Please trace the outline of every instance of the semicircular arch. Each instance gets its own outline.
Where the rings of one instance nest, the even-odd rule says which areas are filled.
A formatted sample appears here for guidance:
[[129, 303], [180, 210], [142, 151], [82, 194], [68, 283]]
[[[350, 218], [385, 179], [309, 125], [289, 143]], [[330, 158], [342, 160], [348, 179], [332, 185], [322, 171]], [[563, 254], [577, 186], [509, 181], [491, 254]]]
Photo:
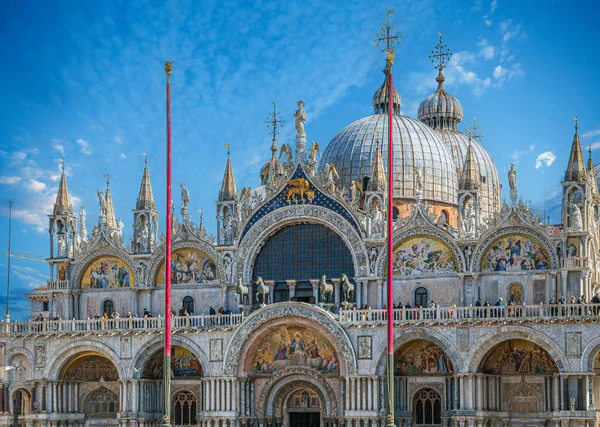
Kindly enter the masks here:
[[258, 401], [263, 403], [257, 410], [267, 417], [277, 415], [272, 412], [277, 405], [281, 410], [281, 400], [291, 392], [301, 388], [309, 388], [317, 393], [322, 402], [324, 415], [329, 416], [333, 416], [338, 412], [339, 404], [339, 397], [335, 390], [325, 379], [322, 375], [311, 369], [304, 367], [290, 367], [278, 372], [270, 378], [263, 388]]
[[[486, 256], [496, 244], [502, 250], [501, 245], [505, 246], [512, 242], [519, 242], [519, 247], [514, 249], [514, 251], [527, 251], [523, 262], [533, 265], [533, 268], [525, 268], [532, 270], [541, 270], [551, 268], [557, 268], [558, 264], [555, 246], [543, 234], [531, 227], [521, 226], [513, 226], [497, 229], [487, 234], [474, 249], [472, 260], [472, 271], [478, 272], [483, 270], [494, 271], [494, 269], [490, 270], [486, 263]], [[526, 239], [527, 248], [523, 248], [520, 242], [521, 239]], [[510, 247], [505, 247], [505, 251], [510, 251]], [[521, 265], [519, 269], [523, 269]]]
[[[195, 241], [183, 241], [173, 244], [172, 249], [172, 254], [174, 254], [181, 250], [190, 249], [201, 252], [206, 255], [207, 260], [212, 262], [215, 266], [216, 272], [214, 281], [225, 277], [225, 270], [221, 258], [212, 245], [207, 242], [200, 240]], [[164, 243], [157, 248], [150, 262], [150, 267], [148, 270], [147, 282], [152, 283], [154, 286], [156, 283], [156, 279], [160, 269], [164, 266], [165, 256]], [[199, 268], [203, 267], [201, 264]]]
[[341, 237], [352, 255], [356, 277], [367, 277], [367, 250], [362, 238], [356, 230], [345, 218], [333, 211], [317, 205], [298, 205], [284, 207], [271, 212], [263, 217], [250, 228], [238, 245], [236, 269], [236, 277], [243, 277], [244, 283], [250, 283], [252, 276], [252, 270], [257, 256], [264, 242], [279, 230], [291, 225], [311, 223], [324, 226], [332, 230]]
[[[433, 247], [432, 252], [435, 250], [448, 251], [448, 253], [442, 253], [440, 258], [447, 257], [454, 257], [454, 268], [449, 268], [447, 272], [452, 273], [464, 272], [467, 269], [464, 257], [460, 249], [453, 240], [449, 234], [439, 230], [426, 228], [415, 228], [407, 231], [401, 231], [393, 236], [393, 242], [394, 254], [396, 254], [402, 244], [409, 242], [415, 239], [420, 239], [425, 240], [425, 243]], [[387, 250], [382, 250], [377, 262], [377, 273], [380, 277], [386, 275], [387, 255]], [[440, 275], [439, 271], [433, 273]]]
[[[446, 355], [450, 360], [455, 371], [458, 372], [463, 363], [463, 361], [459, 353], [452, 343], [444, 336], [440, 333], [433, 330], [415, 327], [404, 329], [395, 329], [394, 338], [394, 354], [403, 346], [411, 341], [420, 340], [428, 341], [438, 346]], [[385, 375], [387, 352], [387, 342], [382, 342], [374, 353], [374, 357], [370, 371], [374, 372], [378, 375]]]
[[[164, 348], [164, 338], [159, 337], [143, 346], [133, 357], [129, 366], [129, 369], [134, 370], [134, 368], [141, 373], [146, 363], [155, 355], [156, 351]], [[200, 362], [203, 371], [204, 377], [210, 376], [210, 364], [206, 355], [199, 345], [192, 340], [186, 337], [178, 335], [173, 335], [171, 340], [172, 346], [180, 346], [194, 354]]]
[[119, 379], [127, 378], [125, 369], [125, 365], [121, 363], [120, 357], [109, 347], [105, 344], [94, 340], [84, 340], [72, 343], [63, 348], [58, 356], [52, 361], [54, 362], [48, 364], [44, 372], [44, 378], [55, 380], [59, 379], [59, 375], [66, 363], [74, 356], [81, 353], [95, 353], [107, 359], [113, 364], [119, 375]]
[[118, 265], [120, 261], [128, 270], [130, 287], [136, 286], [135, 279], [135, 261], [124, 250], [110, 246], [105, 248], [88, 252], [81, 260], [82, 261], [76, 263], [72, 276], [75, 280], [72, 287], [82, 288], [86, 273], [94, 263], [104, 258], [117, 261], [115, 265]]
[[7, 350], [4, 355], [2, 362], [2, 366], [9, 366], [11, 361], [15, 356], [20, 355], [24, 356], [26, 358], [29, 369], [32, 369], [34, 365], [34, 359], [32, 353], [27, 349], [23, 347], [14, 347]]
[[509, 340], [518, 339], [531, 342], [539, 346], [549, 354], [552, 358], [558, 369], [562, 373], [569, 369], [569, 364], [564, 353], [556, 343], [548, 336], [540, 332], [527, 327], [519, 326], [507, 325], [490, 332], [480, 338], [478, 343], [472, 346], [470, 350], [465, 357], [463, 366], [464, 372], [476, 373], [484, 360], [491, 350], [501, 343]]
[[[281, 326], [288, 326], [294, 322], [290, 319], [298, 320], [301, 324], [315, 330], [329, 341], [335, 350], [339, 359], [339, 373], [352, 374], [356, 372], [357, 364], [354, 351], [348, 336], [331, 314], [320, 308], [305, 303], [287, 302], [267, 306], [251, 314], [240, 327], [238, 327], [232, 336], [227, 347], [223, 364], [223, 368], [226, 375], [233, 375], [237, 373], [243, 376], [250, 356], [248, 350], [259, 345], [258, 339], [263, 332]], [[241, 360], [242, 354], [247, 359]]]
[[582, 353], [581, 362], [581, 372], [585, 372], [592, 373], [593, 369], [594, 360], [597, 356], [600, 351], [600, 337], [597, 337], [588, 344], [585, 348]]

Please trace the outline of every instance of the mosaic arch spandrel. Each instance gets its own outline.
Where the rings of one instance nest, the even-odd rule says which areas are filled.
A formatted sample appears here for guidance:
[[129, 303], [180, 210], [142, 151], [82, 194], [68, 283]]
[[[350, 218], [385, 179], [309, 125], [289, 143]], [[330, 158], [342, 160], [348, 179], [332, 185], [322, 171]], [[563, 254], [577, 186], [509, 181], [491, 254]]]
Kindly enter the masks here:
[[111, 361], [100, 355], [92, 353], [85, 353], [72, 357], [63, 367], [60, 372], [59, 379], [64, 380], [98, 381], [102, 378], [106, 381], [115, 381], [119, 379], [118, 371]]
[[130, 268], [122, 259], [114, 256], [102, 256], [93, 260], [87, 267], [81, 278], [81, 288], [101, 289], [110, 288], [118, 288], [131, 287], [135, 286], [134, 277]]
[[457, 272], [457, 261], [454, 252], [445, 244], [439, 240], [430, 237], [425, 235], [413, 236], [403, 241], [395, 247], [393, 262], [394, 275], [406, 276], [432, 273], [451, 272]]
[[514, 339], [502, 342], [490, 350], [480, 366], [480, 372], [490, 374], [551, 374], [559, 372], [557, 366], [552, 358], [543, 348], [527, 340]]
[[[203, 369], [198, 359], [191, 351], [179, 346], [173, 346], [171, 350], [171, 368], [173, 377], [178, 378], [198, 378], [203, 376]], [[150, 379], [159, 379], [163, 378], [163, 350], [159, 348], [145, 364], [143, 370], [143, 378]]]
[[304, 366], [312, 368], [324, 374], [339, 374], [339, 359], [333, 347], [329, 341], [313, 329], [302, 326], [280, 326], [266, 333], [252, 355], [249, 373], [261, 375], [269, 375], [279, 370], [292, 366]]
[[550, 259], [542, 244], [537, 240], [529, 236], [521, 234], [508, 234], [497, 239], [488, 246], [484, 252], [483, 258], [481, 263], [482, 271], [516, 271], [542, 269], [548, 269], [550, 265]]
[[[171, 280], [173, 284], [202, 283], [212, 281], [218, 278], [218, 272], [214, 260], [201, 250], [194, 248], [182, 248], [172, 252]], [[165, 262], [163, 261], [158, 270], [156, 277], [156, 284], [165, 284]]]
[[455, 372], [451, 361], [441, 348], [432, 342], [425, 340], [414, 340], [405, 344], [396, 350], [394, 360], [394, 375], [410, 375], [443, 374]]

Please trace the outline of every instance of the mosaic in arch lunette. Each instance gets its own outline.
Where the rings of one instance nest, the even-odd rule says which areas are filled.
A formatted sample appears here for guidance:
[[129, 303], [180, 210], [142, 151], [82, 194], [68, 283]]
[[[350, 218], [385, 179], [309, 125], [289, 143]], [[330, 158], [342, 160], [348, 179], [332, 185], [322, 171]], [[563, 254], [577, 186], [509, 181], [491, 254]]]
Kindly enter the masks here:
[[482, 271], [516, 271], [542, 269], [548, 269], [550, 265], [548, 254], [543, 247], [540, 242], [533, 238], [522, 234], [510, 234], [502, 237], [493, 242], [484, 253], [484, 257], [482, 261]]
[[440, 347], [426, 340], [414, 340], [407, 343], [398, 349], [395, 354], [394, 371], [394, 375], [411, 375], [434, 374], [442, 374], [455, 372], [451, 361]]
[[453, 251], [446, 245], [440, 241], [426, 236], [414, 236], [397, 245], [394, 252], [394, 259], [393, 270], [395, 275], [407, 276], [428, 273], [453, 272], [457, 272], [457, 262]]
[[134, 287], [134, 276], [126, 263], [119, 258], [112, 256], [103, 256], [96, 259], [89, 264], [81, 279], [81, 288], [91, 288], [96, 289], [113, 288]]
[[547, 374], [558, 373], [558, 369], [552, 357], [541, 347], [529, 341], [516, 339], [503, 342], [499, 344], [490, 351], [484, 360], [480, 369], [483, 373], [492, 374]]
[[250, 373], [259, 374], [271, 374], [277, 371], [290, 366], [307, 366], [326, 374], [339, 374], [339, 360], [331, 343], [317, 332], [309, 328], [299, 326], [289, 327], [283, 326], [268, 332], [265, 337], [256, 348], [251, 360]]
[[[202, 283], [212, 281], [218, 278], [217, 268], [213, 260], [204, 252], [198, 249], [192, 248], [183, 248], [172, 252], [172, 259], [171, 280], [173, 284]], [[163, 260], [156, 277], [156, 284], [165, 284], [165, 265]]]
[[[173, 346], [171, 350], [171, 369], [173, 377], [178, 378], [203, 377], [203, 370], [200, 362], [194, 354], [185, 348], [178, 346]], [[154, 354], [146, 363], [143, 370], [143, 377], [149, 379], [159, 379], [163, 378], [163, 350], [161, 349], [154, 353]]]
[[117, 370], [111, 361], [99, 355], [93, 354], [83, 354], [85, 355], [76, 356], [61, 370], [60, 379], [65, 380], [94, 381], [98, 381], [103, 378], [106, 381], [115, 381], [119, 379], [118, 371]]

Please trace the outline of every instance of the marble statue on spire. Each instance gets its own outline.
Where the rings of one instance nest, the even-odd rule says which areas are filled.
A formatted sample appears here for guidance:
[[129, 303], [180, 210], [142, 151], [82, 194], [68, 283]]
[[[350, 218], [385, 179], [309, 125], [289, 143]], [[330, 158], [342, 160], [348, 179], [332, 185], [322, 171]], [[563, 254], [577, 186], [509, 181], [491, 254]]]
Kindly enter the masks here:
[[302, 108], [305, 104], [303, 100], [298, 100], [297, 104], [299, 108], [294, 111], [295, 123], [297, 134], [297, 136], [305, 136], [304, 124], [306, 120], [306, 111]]

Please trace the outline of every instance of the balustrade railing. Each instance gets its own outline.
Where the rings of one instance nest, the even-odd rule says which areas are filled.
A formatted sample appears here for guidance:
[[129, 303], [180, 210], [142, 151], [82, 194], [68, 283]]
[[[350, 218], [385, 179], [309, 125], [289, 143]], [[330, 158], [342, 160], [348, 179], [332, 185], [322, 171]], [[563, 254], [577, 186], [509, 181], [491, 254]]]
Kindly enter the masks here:
[[584, 257], [565, 257], [561, 258], [561, 267], [564, 268], [583, 268], [588, 267], [588, 258]]
[[[483, 322], [525, 320], [529, 321], [580, 320], [591, 319], [600, 320], [600, 304], [540, 304], [538, 305], [517, 305], [507, 306], [467, 307], [408, 308], [394, 309], [393, 314], [394, 324], [421, 324], [444, 323], [448, 324], [470, 322]], [[351, 326], [372, 325], [382, 324], [386, 322], [388, 313], [386, 309], [369, 309], [365, 310], [342, 310], [339, 315], [340, 323]]]
[[48, 281], [47, 284], [49, 290], [61, 290], [70, 289], [70, 281], [68, 280], [59, 280], [55, 281]]
[[[16, 335], [34, 335], [38, 334], [51, 335], [88, 333], [93, 334], [103, 333], [148, 332], [155, 332], [164, 330], [164, 324], [165, 318], [157, 317], [147, 318], [91, 319], [83, 320], [55, 320], [20, 322], [13, 322], [4, 324], [3, 332]], [[241, 324], [244, 318], [243, 314], [231, 314], [227, 315], [175, 316], [172, 319], [172, 331], [199, 329], [205, 330], [230, 328]]]

